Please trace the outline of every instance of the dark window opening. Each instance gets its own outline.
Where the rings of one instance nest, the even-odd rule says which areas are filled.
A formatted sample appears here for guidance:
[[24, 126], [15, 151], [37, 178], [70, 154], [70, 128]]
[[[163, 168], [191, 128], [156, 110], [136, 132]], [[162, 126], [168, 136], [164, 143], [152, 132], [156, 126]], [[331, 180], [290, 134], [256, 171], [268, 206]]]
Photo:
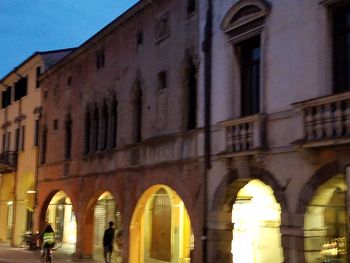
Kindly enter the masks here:
[[69, 159], [71, 158], [71, 154], [72, 138], [72, 120], [70, 115], [69, 114], [66, 120], [65, 127], [65, 159]]
[[110, 132], [111, 144], [111, 148], [115, 148], [117, 145], [117, 139], [118, 115], [118, 104], [114, 97], [112, 102], [111, 111], [111, 127]]
[[105, 65], [105, 50], [103, 49], [96, 51], [96, 68], [99, 69], [104, 67]]
[[21, 133], [20, 146], [20, 150], [23, 151], [24, 151], [25, 147], [25, 129], [26, 131], [25, 126], [24, 124], [21, 129]]
[[39, 135], [40, 123], [38, 119], [36, 121], [35, 119], [34, 134], [34, 146], [38, 146], [39, 142]]
[[136, 39], [136, 41], [137, 45], [141, 45], [143, 42], [143, 33], [144, 32], [141, 31], [137, 32]]
[[101, 145], [100, 149], [103, 150], [105, 150], [107, 147], [109, 123], [108, 122], [108, 107], [106, 103], [104, 103], [102, 111], [101, 135]]
[[260, 109], [260, 70], [260, 36], [257, 36], [239, 43], [241, 74], [241, 117], [246, 116], [258, 113]]
[[196, 10], [196, 0], [188, 0], [187, 3], [187, 13], [188, 15], [194, 13]]
[[20, 129], [18, 128], [16, 128], [15, 133], [15, 152], [18, 152], [20, 147], [19, 146], [20, 133]]
[[11, 87], [7, 87], [7, 89], [6, 90], [2, 92], [2, 108], [5, 108], [11, 104]]
[[85, 115], [85, 128], [84, 145], [84, 154], [88, 154], [90, 151], [91, 133], [91, 118], [90, 113], [88, 110]]
[[40, 85], [40, 83], [39, 79], [41, 75], [41, 68], [39, 65], [36, 69], [36, 87], [37, 89]]
[[54, 119], [53, 122], [53, 129], [54, 131], [58, 130], [58, 119]]
[[166, 71], [162, 71], [158, 73], [158, 85], [160, 90], [168, 88], [167, 87], [167, 76]]
[[138, 83], [138, 88], [136, 93], [135, 104], [135, 118], [134, 116], [135, 125], [134, 130], [135, 128], [135, 142], [137, 143], [141, 142], [142, 136], [142, 106], [143, 108], [142, 101], [142, 92], [140, 87], [140, 83]]
[[72, 83], [72, 78], [70, 75], [67, 79], [67, 86], [70, 87], [71, 87]]
[[187, 111], [188, 109], [187, 118], [187, 129], [190, 130], [195, 129], [197, 125], [197, 86], [196, 71], [196, 67], [193, 62], [191, 58], [188, 63], [188, 77], [187, 81], [188, 103]]
[[99, 148], [98, 149], [99, 143], [99, 112], [97, 108], [95, 108], [93, 116], [92, 129], [92, 150], [93, 152], [97, 152]]
[[27, 91], [28, 81], [27, 77], [23, 77], [25, 78], [22, 78], [15, 83], [14, 100], [16, 101], [27, 95]]
[[2, 152], [4, 153], [6, 149], [6, 136], [5, 132], [2, 136]]
[[40, 163], [43, 164], [46, 162], [46, 156], [47, 140], [47, 127], [44, 127], [42, 131], [41, 138], [41, 144], [40, 159]]
[[334, 92], [336, 93], [345, 91], [350, 90], [350, 6], [342, 6], [334, 11], [333, 18], [333, 53], [334, 81]]

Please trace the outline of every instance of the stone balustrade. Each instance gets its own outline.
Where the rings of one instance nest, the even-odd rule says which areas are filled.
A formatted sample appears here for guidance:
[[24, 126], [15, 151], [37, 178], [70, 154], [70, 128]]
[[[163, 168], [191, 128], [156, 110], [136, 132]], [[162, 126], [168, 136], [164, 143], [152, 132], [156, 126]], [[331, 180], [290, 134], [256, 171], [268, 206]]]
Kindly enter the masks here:
[[319, 98], [298, 103], [295, 104], [298, 108], [302, 110], [303, 118], [303, 140], [306, 142], [311, 142], [332, 139], [340, 139], [350, 135], [350, 92], [329, 96]]
[[263, 132], [264, 122], [265, 116], [260, 114], [250, 116], [232, 120], [226, 121], [221, 123], [225, 130], [226, 134], [226, 151], [230, 153], [231, 152], [239, 152], [250, 151], [259, 149], [263, 147]]

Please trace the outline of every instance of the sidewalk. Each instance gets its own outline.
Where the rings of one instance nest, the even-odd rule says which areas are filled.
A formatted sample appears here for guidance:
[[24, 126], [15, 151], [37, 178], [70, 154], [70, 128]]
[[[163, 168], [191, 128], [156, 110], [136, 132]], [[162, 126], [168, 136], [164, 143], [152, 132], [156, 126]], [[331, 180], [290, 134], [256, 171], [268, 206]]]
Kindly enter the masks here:
[[[0, 263], [38, 263], [40, 258], [40, 250], [33, 251], [22, 248], [16, 248], [10, 247], [8, 243], [0, 243]], [[62, 248], [54, 251], [53, 259], [53, 263], [63, 263], [76, 262], [93, 263], [104, 262], [100, 261], [89, 259], [91, 260], [83, 259], [73, 259], [71, 256], [71, 248]]]

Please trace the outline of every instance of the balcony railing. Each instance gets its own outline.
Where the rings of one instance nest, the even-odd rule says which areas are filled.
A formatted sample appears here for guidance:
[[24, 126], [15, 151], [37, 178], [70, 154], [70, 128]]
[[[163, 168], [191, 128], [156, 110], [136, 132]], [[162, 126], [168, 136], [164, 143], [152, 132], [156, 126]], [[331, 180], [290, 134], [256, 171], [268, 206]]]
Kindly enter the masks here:
[[311, 143], [315, 146], [349, 143], [350, 135], [350, 92], [319, 98], [294, 104], [297, 108], [301, 109], [303, 118], [303, 134], [302, 143]]
[[0, 173], [12, 172], [16, 170], [17, 162], [17, 152], [7, 151], [5, 152], [0, 153]]
[[246, 117], [222, 122], [222, 126], [224, 127], [226, 135], [226, 151], [229, 153], [245, 152], [254, 151], [263, 148], [264, 128], [264, 124], [265, 116], [260, 114], [250, 116]]

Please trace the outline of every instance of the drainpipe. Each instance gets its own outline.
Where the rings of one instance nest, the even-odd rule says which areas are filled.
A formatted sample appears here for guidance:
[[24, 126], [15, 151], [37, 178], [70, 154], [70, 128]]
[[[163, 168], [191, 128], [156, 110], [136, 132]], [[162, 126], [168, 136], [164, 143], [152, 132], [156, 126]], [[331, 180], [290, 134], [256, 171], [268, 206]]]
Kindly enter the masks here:
[[202, 50], [204, 53], [204, 90], [205, 94], [204, 99], [204, 141], [205, 151], [204, 155], [205, 159], [205, 167], [203, 185], [203, 225], [202, 236], [203, 258], [203, 263], [206, 263], [208, 257], [207, 250], [208, 228], [207, 230], [208, 202], [207, 190], [208, 180], [208, 172], [211, 167], [211, 84], [212, 80], [211, 76], [212, 60], [211, 56], [212, 48], [212, 22], [213, 18], [212, 11], [212, 0], [207, 0], [206, 22], [204, 32], [204, 40], [202, 44]]

